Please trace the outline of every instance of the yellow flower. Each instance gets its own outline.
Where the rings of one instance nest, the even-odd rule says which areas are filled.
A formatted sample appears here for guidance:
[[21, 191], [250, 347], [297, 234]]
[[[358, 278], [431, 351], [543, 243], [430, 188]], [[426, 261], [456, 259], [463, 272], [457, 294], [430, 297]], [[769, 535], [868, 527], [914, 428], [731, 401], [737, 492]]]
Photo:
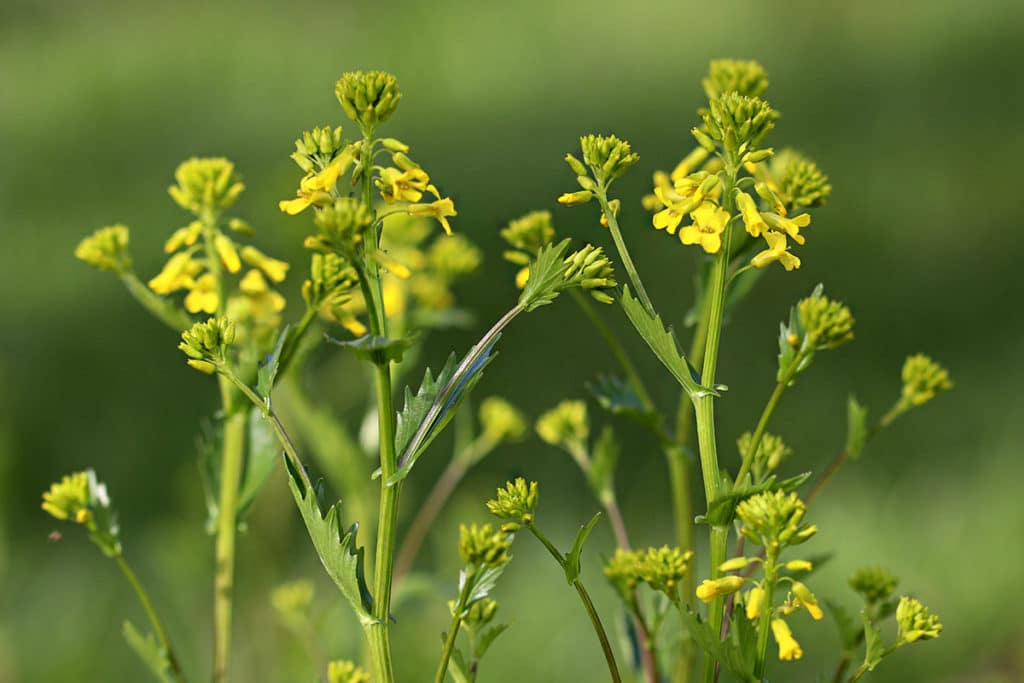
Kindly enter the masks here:
[[522, 289], [524, 288], [529, 278], [530, 274], [530, 270], [528, 266], [525, 266], [518, 271], [515, 277], [515, 283], [518, 289]]
[[699, 146], [694, 149], [683, 159], [678, 164], [671, 173], [671, 180], [677, 181], [692, 173], [696, 168], [705, 162], [709, 154], [707, 150]]
[[698, 174], [681, 178], [670, 184], [669, 179], [663, 172], [657, 172], [654, 177], [655, 183], [654, 194], [657, 199], [665, 208], [655, 214], [652, 220], [656, 230], [666, 229], [668, 233], [674, 235], [683, 217], [701, 205], [707, 195], [701, 191], [702, 182], [708, 174]]
[[214, 246], [223, 265], [226, 270], [231, 273], [237, 273], [241, 268], [239, 256], [234, 243], [230, 238], [218, 232], [214, 239]]
[[279, 201], [279, 209], [290, 215], [295, 215], [302, 212], [311, 205], [324, 205], [332, 202], [333, 198], [330, 192], [334, 187], [340, 174], [346, 170], [352, 156], [343, 154], [337, 159], [318, 173], [308, 173], [300, 182], [300, 186], [295, 199]]
[[774, 230], [785, 233], [790, 236], [793, 240], [799, 244], [804, 244], [805, 238], [799, 234], [800, 228], [807, 227], [811, 221], [809, 214], [800, 214], [791, 218], [787, 218], [771, 212], [761, 214], [770, 227]]
[[759, 587], [755, 587], [748, 592], [746, 598], [746, 604], [745, 613], [748, 620], [753, 620], [757, 618], [761, 611], [761, 607], [764, 601], [765, 593], [764, 589]]
[[408, 213], [412, 216], [424, 216], [433, 218], [440, 222], [446, 234], [451, 235], [452, 233], [451, 227], [447, 219], [448, 217], [457, 215], [453, 202], [450, 198], [439, 199], [427, 204], [412, 204], [408, 206]]
[[249, 300], [253, 317], [259, 319], [267, 319], [284, 309], [285, 301], [283, 296], [269, 287], [261, 271], [253, 269], [248, 271], [239, 284], [239, 289]]
[[177, 229], [165, 243], [164, 248], [165, 253], [172, 253], [183, 246], [191, 246], [195, 244], [201, 233], [203, 224], [199, 221], [193, 221], [187, 226]]
[[394, 161], [400, 168], [390, 167], [382, 169], [379, 177], [375, 182], [385, 202], [389, 204], [399, 201], [418, 202], [421, 198], [424, 192], [429, 192], [440, 200], [440, 196], [435, 186], [430, 183], [430, 178], [426, 171], [399, 152], [392, 156]]
[[725, 230], [730, 218], [729, 213], [710, 202], [704, 202], [690, 214], [693, 224], [683, 227], [679, 232], [679, 239], [685, 245], [698, 244], [709, 254], [717, 253], [721, 247], [721, 233]]
[[696, 590], [696, 597], [707, 603], [712, 601], [716, 597], [736, 592], [745, 584], [745, 578], [738, 576], [726, 576], [713, 580], [705, 579]]
[[752, 237], [759, 237], [770, 229], [758, 210], [756, 203], [750, 195], [744, 192], [738, 192], [736, 198], [737, 207], [739, 208], [747, 231]]
[[264, 254], [257, 249], [251, 246], [244, 246], [241, 251], [241, 258], [249, 265], [260, 269], [268, 278], [274, 282], [279, 283], [285, 279], [289, 264], [283, 261], [272, 258]]
[[789, 251], [787, 247], [787, 239], [784, 233], [770, 231], [763, 234], [764, 238], [768, 244], [769, 248], [755, 255], [750, 264], [756, 268], [762, 268], [776, 261], [780, 262], [787, 271], [791, 271], [800, 267], [801, 263], [800, 259]]
[[219, 304], [219, 294], [216, 278], [208, 272], [196, 280], [189, 293], [184, 300], [185, 309], [191, 313], [203, 312], [212, 314], [216, 312]]
[[88, 474], [84, 471], [64, 476], [60, 482], [52, 484], [49, 490], [43, 494], [42, 509], [61, 521], [73, 518], [79, 523], [86, 523], [89, 519], [89, 512], [87, 508], [89, 500], [89, 489]]
[[815, 621], [823, 619], [823, 613], [813, 593], [808, 589], [806, 585], [795, 580], [792, 585], [792, 591], [799, 605], [805, 608]]
[[792, 635], [791, 631], [785, 621], [781, 619], [774, 619], [771, 623], [772, 632], [778, 644], [779, 650], [779, 659], [783, 661], [790, 661], [802, 658], [803, 652], [799, 644]]
[[202, 269], [202, 265], [192, 259], [192, 250], [175, 254], [169, 259], [160, 273], [148, 282], [150, 289], [158, 294], [165, 295], [181, 289], [192, 288], [195, 283], [194, 278]]

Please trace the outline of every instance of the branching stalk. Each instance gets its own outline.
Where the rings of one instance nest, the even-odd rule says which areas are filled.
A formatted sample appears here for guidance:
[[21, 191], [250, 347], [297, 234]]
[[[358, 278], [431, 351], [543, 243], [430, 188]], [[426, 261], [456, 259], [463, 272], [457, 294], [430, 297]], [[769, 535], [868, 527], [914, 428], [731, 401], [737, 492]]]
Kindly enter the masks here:
[[122, 572], [131, 585], [148, 619], [156, 637], [164, 651], [173, 676], [178, 681], [184, 683], [185, 678], [164, 626], [157, 613], [148, 594], [142, 585], [136, 574], [121, 552], [113, 557]]

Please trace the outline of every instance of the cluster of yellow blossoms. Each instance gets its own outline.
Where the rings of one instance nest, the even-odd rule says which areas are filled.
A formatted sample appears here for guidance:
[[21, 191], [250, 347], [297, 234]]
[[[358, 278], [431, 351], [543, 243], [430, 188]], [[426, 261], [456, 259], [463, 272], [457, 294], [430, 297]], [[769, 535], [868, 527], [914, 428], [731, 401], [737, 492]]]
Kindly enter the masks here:
[[[788, 149], [776, 155], [771, 148], [759, 148], [760, 141], [773, 126], [778, 115], [759, 97], [768, 85], [763, 68], [755, 62], [715, 61], [703, 85], [710, 101], [710, 108], [699, 110], [704, 123], [692, 131], [699, 144], [669, 173], [655, 172], [653, 194], [644, 198], [643, 205], [654, 213], [652, 226], [675, 236], [685, 245], [698, 245], [708, 254], [718, 253], [735, 216], [730, 209], [735, 206], [749, 236], [764, 239], [766, 248], [750, 257], [750, 265], [759, 269], [777, 261], [787, 270], [798, 268], [801, 260], [789, 251], [789, 240], [804, 245], [805, 239], [800, 231], [811, 223], [808, 213], [789, 214], [796, 209], [822, 205], [831, 190], [826, 176], [808, 159]], [[723, 187], [730, 169], [735, 173], [741, 169], [747, 173], [730, 191], [731, 197], [723, 196]], [[746, 246], [732, 252], [743, 254]]]

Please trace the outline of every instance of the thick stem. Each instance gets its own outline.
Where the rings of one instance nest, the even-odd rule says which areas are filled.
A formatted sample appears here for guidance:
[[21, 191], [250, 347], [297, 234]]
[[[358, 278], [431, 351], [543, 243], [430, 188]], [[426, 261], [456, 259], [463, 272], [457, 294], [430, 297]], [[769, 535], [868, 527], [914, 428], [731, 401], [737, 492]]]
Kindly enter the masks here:
[[223, 428], [223, 446], [220, 488], [218, 500], [217, 529], [215, 545], [214, 643], [214, 669], [213, 680], [217, 683], [229, 680], [229, 673], [232, 627], [233, 596], [238, 501], [245, 451], [245, 441], [248, 410], [242, 409], [231, 412], [225, 420]]
[[[723, 235], [723, 244], [713, 264], [708, 293], [707, 308], [708, 323], [701, 382], [706, 387], [714, 387], [725, 300], [725, 293], [733, 228], [730, 218]], [[719, 497], [722, 485], [717, 454], [713, 395], [705, 395], [694, 398], [701, 466], [707, 503], [709, 507]], [[712, 579], [720, 575], [719, 566], [725, 559], [727, 548], [728, 527], [712, 527], [710, 542], [710, 564]], [[723, 208], [731, 217], [734, 207], [733, 191], [736, 179], [736, 168], [728, 168], [723, 189]], [[709, 609], [709, 620], [714, 634], [720, 632], [725, 601], [719, 596], [713, 600]], [[703, 666], [703, 680], [707, 683], [713, 683], [716, 668], [713, 656], [706, 651]]]
[[376, 672], [375, 681], [382, 683], [392, 683], [394, 679], [390, 642], [390, 609], [394, 555], [396, 543], [398, 507], [401, 483], [389, 484], [389, 480], [398, 467], [395, 449], [395, 418], [392, 400], [390, 369], [386, 363], [376, 366], [375, 376], [377, 393], [381, 472], [381, 494], [379, 506], [377, 539], [374, 566], [373, 601], [373, 615], [378, 622], [370, 626], [372, 636], [371, 645]]
[[140, 281], [134, 272], [129, 271], [119, 274], [120, 279], [134, 299], [155, 317], [173, 330], [180, 332], [189, 328], [193, 323], [190, 316], [173, 302], [156, 294]]
[[168, 636], [166, 630], [155, 609], [148, 594], [145, 590], [134, 571], [120, 552], [114, 558], [122, 572], [131, 585], [149, 621], [154, 633], [165, 653], [172, 673], [175, 679], [179, 681], [185, 681], [183, 673]]

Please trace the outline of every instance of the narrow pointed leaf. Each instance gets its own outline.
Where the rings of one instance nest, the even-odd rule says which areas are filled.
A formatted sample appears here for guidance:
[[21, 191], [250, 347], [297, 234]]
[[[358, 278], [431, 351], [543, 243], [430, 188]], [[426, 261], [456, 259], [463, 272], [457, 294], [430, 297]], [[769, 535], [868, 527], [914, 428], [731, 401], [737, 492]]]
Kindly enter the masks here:
[[580, 558], [585, 541], [601, 516], [601, 512], [597, 512], [585, 525], [580, 528], [577, 534], [572, 548], [566, 557], [565, 568], [566, 581], [571, 584], [576, 581], [579, 577], [581, 569]]

